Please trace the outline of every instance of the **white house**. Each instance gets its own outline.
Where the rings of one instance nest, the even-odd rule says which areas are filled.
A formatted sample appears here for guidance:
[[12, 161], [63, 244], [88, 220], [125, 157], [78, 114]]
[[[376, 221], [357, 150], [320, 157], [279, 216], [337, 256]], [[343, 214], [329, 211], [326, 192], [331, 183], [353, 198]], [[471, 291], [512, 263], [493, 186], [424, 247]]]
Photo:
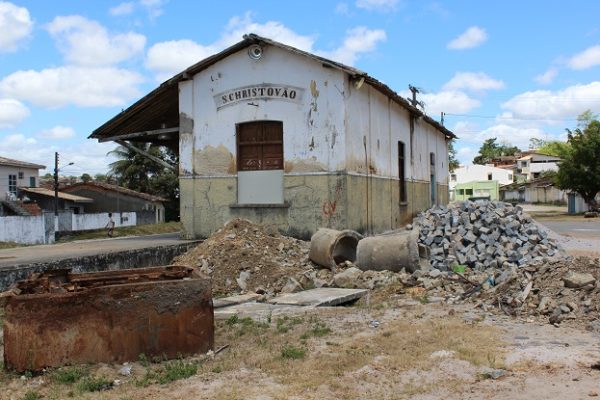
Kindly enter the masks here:
[[561, 160], [559, 157], [535, 152], [529, 152], [528, 154], [522, 157], [517, 160], [517, 173], [527, 181], [539, 178], [542, 172], [547, 171], [558, 171], [558, 164]]
[[36, 187], [39, 179], [39, 170], [44, 168], [46, 166], [2, 157], [0, 157], [0, 200], [5, 200], [13, 198], [16, 196], [18, 187]]
[[454, 170], [450, 175], [449, 187], [452, 191], [457, 184], [465, 183], [475, 181], [497, 181], [501, 185], [505, 185], [513, 183], [513, 174], [512, 170], [500, 168], [488, 165], [479, 165], [475, 164], [460, 167]]
[[342, 229], [350, 228], [365, 232], [377, 232], [401, 227], [420, 211], [448, 201], [448, 141], [455, 136], [450, 131], [415, 107], [384, 84], [361, 71], [256, 35], [246, 35], [241, 42], [192, 66], [169, 80], [93, 132], [91, 137], [103, 141], [142, 141], [175, 146], [179, 152], [181, 217], [186, 237], [207, 237], [232, 218], [240, 217], [274, 225], [291, 236], [308, 237], [321, 226]]

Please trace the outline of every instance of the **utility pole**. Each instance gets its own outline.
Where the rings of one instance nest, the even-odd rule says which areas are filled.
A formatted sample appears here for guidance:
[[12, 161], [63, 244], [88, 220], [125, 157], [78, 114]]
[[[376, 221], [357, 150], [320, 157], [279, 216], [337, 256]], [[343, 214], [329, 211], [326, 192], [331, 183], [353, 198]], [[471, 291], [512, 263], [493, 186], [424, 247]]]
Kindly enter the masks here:
[[54, 211], [55, 217], [58, 217], [58, 185], [59, 157], [59, 153], [55, 151], [55, 156], [54, 177]]
[[420, 93], [419, 89], [411, 85], [409, 85], [409, 89], [412, 93], [412, 94], [411, 104], [415, 107], [416, 107], [422, 103], [418, 101], [417, 100], [416, 96], [418, 92], [419, 93]]

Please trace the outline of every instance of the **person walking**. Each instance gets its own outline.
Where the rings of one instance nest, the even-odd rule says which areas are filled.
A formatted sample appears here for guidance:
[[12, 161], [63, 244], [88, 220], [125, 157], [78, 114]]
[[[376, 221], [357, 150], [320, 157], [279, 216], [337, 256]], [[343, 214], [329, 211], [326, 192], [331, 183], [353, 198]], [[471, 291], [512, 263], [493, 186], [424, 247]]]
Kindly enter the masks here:
[[108, 230], [107, 233], [109, 237], [113, 237], [113, 232], [115, 224], [115, 222], [112, 216], [112, 212], [107, 215], [109, 216], [109, 220], [106, 226], [107, 230]]

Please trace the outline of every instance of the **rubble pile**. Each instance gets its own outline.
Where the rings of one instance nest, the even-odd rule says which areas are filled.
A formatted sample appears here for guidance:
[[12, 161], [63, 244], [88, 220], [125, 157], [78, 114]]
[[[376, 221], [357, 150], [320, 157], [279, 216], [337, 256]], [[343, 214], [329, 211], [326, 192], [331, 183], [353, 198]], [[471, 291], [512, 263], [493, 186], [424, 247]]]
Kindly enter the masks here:
[[432, 267], [441, 271], [448, 271], [459, 265], [464, 265], [479, 271], [500, 268], [505, 269], [523, 265], [533, 262], [543, 262], [545, 257], [551, 257], [558, 253], [558, 248], [554, 241], [548, 238], [547, 233], [536, 224], [529, 215], [523, 212], [521, 207], [501, 202], [478, 202], [464, 201], [445, 206], [435, 207], [418, 216], [414, 224], [420, 229], [419, 243], [429, 248], [429, 260]]
[[196, 247], [173, 260], [172, 264], [196, 267], [211, 277], [213, 294], [218, 297], [242, 293], [259, 293], [267, 298], [282, 293], [290, 293], [320, 287], [362, 288], [371, 289], [387, 285], [398, 280], [397, 275], [389, 271], [362, 271], [348, 261], [338, 264], [334, 271], [322, 268], [310, 261], [308, 255], [310, 243], [282, 235], [273, 227], [256, 224], [244, 219], [234, 219], [210, 237]]
[[558, 324], [564, 321], [574, 320], [580, 323], [586, 323], [587, 328], [595, 331], [600, 330], [600, 289], [597, 282], [600, 278], [599, 260], [585, 257], [578, 257], [571, 260], [558, 260], [542, 263], [533, 263], [521, 268], [514, 267], [504, 271], [494, 282], [495, 286], [481, 293], [480, 299], [499, 308], [506, 313], [515, 316], [539, 316], [554, 324]]
[[309, 243], [282, 235], [274, 227], [259, 225], [243, 219], [234, 219], [226, 224], [218, 231], [196, 247], [171, 261], [175, 265], [187, 265], [196, 267], [211, 277], [212, 281], [213, 294], [218, 296], [250, 291], [264, 293], [275, 293], [281, 291], [288, 282], [288, 276], [301, 275], [305, 270], [314, 268], [308, 257]]

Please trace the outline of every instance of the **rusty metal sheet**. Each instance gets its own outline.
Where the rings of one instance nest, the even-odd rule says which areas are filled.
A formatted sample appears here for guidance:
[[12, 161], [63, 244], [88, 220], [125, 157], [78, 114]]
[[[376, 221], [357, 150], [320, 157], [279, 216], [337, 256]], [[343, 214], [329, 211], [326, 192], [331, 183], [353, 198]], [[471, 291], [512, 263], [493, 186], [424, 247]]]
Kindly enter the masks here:
[[210, 280], [193, 268], [178, 266], [161, 267], [77, 274], [65, 270], [33, 275], [27, 280], [19, 282], [10, 291], [3, 294], [5, 305], [4, 340], [4, 363], [7, 368], [19, 371], [33, 370], [64, 365], [101, 362], [114, 363], [137, 360], [140, 354], [171, 358], [204, 352], [212, 349], [214, 342], [214, 318]]

